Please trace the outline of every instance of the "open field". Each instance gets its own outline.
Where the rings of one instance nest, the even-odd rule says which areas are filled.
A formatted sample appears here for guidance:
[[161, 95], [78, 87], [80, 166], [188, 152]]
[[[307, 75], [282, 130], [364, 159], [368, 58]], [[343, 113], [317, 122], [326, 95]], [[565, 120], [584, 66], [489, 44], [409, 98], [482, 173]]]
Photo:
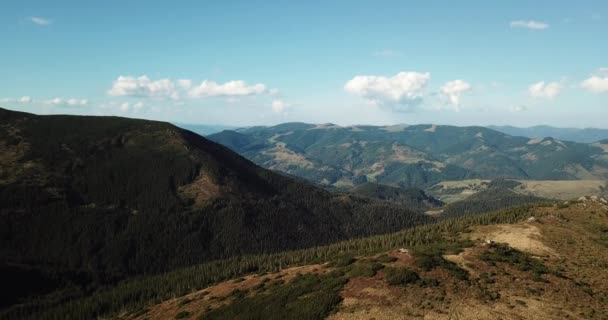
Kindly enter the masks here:
[[[576, 199], [583, 195], [595, 195], [599, 196], [607, 192], [607, 180], [515, 180], [521, 185], [511, 188], [514, 192], [550, 199], [569, 200]], [[462, 200], [480, 191], [487, 189], [491, 180], [471, 179], [470, 180], [452, 181], [443, 181], [428, 189], [434, 196], [447, 203], [450, 203]]]
[[537, 180], [533, 181], [527, 180], [518, 180], [522, 185], [513, 189], [514, 191], [545, 198], [551, 198], [565, 200], [575, 199], [583, 195], [600, 195], [606, 186], [608, 181], [604, 180]]

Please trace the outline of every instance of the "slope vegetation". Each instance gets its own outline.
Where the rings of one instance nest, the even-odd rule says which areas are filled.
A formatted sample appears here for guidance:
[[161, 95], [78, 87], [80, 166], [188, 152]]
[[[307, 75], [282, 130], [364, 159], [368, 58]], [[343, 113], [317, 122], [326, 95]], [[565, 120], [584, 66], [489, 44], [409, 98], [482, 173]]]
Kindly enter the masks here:
[[482, 220], [451, 220], [452, 229], [441, 225], [442, 233], [431, 232], [432, 241], [425, 243], [413, 241], [404, 249], [392, 250], [377, 248], [374, 253], [363, 253], [352, 248], [351, 255], [328, 256], [327, 262], [286, 269], [271, 273], [255, 274], [216, 284], [158, 304], [149, 304], [138, 312], [121, 314], [122, 319], [202, 318], [207, 319], [279, 319], [286, 318], [309, 319], [554, 319], [602, 319], [608, 316], [606, 304], [608, 297], [608, 255], [607, 251], [608, 207], [603, 201], [587, 198], [583, 201], [557, 206], [538, 206], [478, 216]]

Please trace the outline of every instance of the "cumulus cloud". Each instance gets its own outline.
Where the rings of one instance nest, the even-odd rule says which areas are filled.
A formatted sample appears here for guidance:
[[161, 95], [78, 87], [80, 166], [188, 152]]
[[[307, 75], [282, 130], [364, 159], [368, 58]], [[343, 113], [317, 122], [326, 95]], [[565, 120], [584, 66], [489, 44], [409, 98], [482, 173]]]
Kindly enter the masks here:
[[581, 83], [581, 87], [592, 92], [599, 93], [601, 93], [608, 92], [608, 76], [591, 76], [591, 77], [585, 80]]
[[535, 30], [541, 30], [546, 29], [550, 26], [547, 23], [530, 20], [527, 21], [523, 20], [519, 20], [515, 21], [511, 21], [509, 25], [513, 28], [525, 28]]
[[206, 97], [225, 96], [227, 97], [244, 96], [266, 93], [266, 86], [262, 84], [247, 85], [244, 81], [239, 80], [235, 81], [230, 81], [223, 84], [219, 84], [213, 81], [205, 80], [199, 85], [189, 90], [189, 95], [192, 97]]
[[538, 98], [542, 98], [553, 99], [561, 92], [562, 88], [561, 84], [557, 82], [553, 82], [545, 83], [544, 81], [540, 81], [529, 86], [528, 92], [531, 97]]
[[289, 105], [284, 101], [279, 99], [272, 100], [271, 107], [274, 113], [284, 113]]
[[461, 80], [454, 80], [446, 83], [440, 88], [440, 92], [446, 97], [447, 97], [449, 101], [454, 107], [457, 112], [460, 106], [460, 99], [463, 93], [467, 91], [471, 90], [472, 86], [468, 82]]
[[145, 75], [139, 77], [125, 76], [120, 76], [112, 83], [112, 87], [106, 92], [112, 96], [122, 96], [145, 97], [159, 98], [164, 99], [168, 98], [178, 100], [183, 94], [193, 98], [216, 97], [234, 97], [254, 95], [266, 93], [276, 93], [276, 89], [267, 90], [266, 86], [261, 83], [250, 85], [241, 80], [230, 81], [223, 84], [208, 80], [202, 81], [200, 85], [193, 85], [193, 81], [189, 79], [181, 79], [174, 81], [168, 79], [152, 80]]
[[430, 73], [408, 72], [401, 72], [396, 75], [391, 77], [379, 76], [356, 76], [347, 82], [344, 87], [345, 91], [352, 94], [360, 96], [377, 105], [401, 105], [409, 107], [408, 109], [417, 105], [422, 101], [423, 95], [423, 91], [430, 79]]
[[585, 89], [592, 92], [599, 93], [608, 92], [608, 68], [603, 67], [597, 69], [590, 77], [581, 82], [580, 86]]
[[44, 26], [52, 24], [52, 21], [49, 19], [41, 17], [36, 17], [34, 16], [29, 18], [29, 21], [33, 22], [35, 24]]
[[148, 97], [165, 98], [178, 99], [179, 95], [175, 87], [175, 85], [170, 79], [162, 79], [153, 81], [145, 75], [138, 77], [124, 76], [120, 76], [113, 82], [112, 86], [107, 93], [112, 96], [125, 96]]

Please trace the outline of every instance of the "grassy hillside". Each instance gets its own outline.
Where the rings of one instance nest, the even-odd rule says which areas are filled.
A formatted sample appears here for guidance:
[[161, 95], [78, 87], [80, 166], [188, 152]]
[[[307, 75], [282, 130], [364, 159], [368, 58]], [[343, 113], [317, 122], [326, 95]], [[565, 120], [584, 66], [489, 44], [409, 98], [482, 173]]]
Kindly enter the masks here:
[[[588, 201], [558, 207], [538, 206], [478, 216], [488, 223], [480, 223], [471, 217], [451, 220], [449, 224], [419, 226], [420, 232], [427, 232], [431, 240], [425, 243], [410, 241], [416, 229], [406, 231], [396, 238], [405, 240], [372, 250], [360, 250], [370, 242], [351, 247], [346, 255], [330, 255], [311, 264], [282, 269], [269, 273], [256, 273], [222, 282], [156, 303], [146, 304], [138, 311], [122, 314], [121, 319], [160, 319], [175, 318], [228, 319], [421, 319], [603, 319], [607, 317], [608, 265], [606, 234], [608, 227], [608, 207], [602, 203]], [[403, 245], [408, 251], [395, 250]]]
[[[57, 298], [56, 294], [46, 296], [14, 306], [0, 313], [0, 319], [18, 318], [23, 319], [79, 319], [122, 314], [124, 318], [146, 314], [150, 304], [197, 291], [196, 297], [204, 297], [223, 305], [227, 300], [218, 298], [222, 295], [232, 293], [223, 289], [216, 295], [198, 291], [214, 283], [232, 278], [234, 284], [247, 283], [246, 278], [238, 278], [247, 274], [256, 273], [276, 272], [287, 267], [329, 261], [335, 261], [336, 266], [346, 266], [350, 264], [354, 255], [369, 255], [404, 246], [413, 247], [424, 246], [435, 243], [452, 242], [456, 240], [453, 236], [454, 232], [464, 231], [471, 226], [514, 222], [530, 216], [530, 206], [493, 213], [448, 219], [438, 222], [415, 227], [396, 233], [346, 241], [325, 246], [295, 251], [253, 256], [249, 255], [206, 263], [187, 268], [179, 269], [163, 274], [133, 278], [111, 286], [107, 286], [84, 292], [73, 292], [70, 297]], [[181, 298], [180, 306], [187, 306], [190, 302]], [[234, 292], [234, 298], [243, 297], [243, 292]], [[160, 318], [165, 320], [168, 316], [161, 313]], [[202, 307], [198, 312], [208, 310]], [[321, 305], [314, 303], [314, 307]], [[292, 273], [297, 276], [297, 271]]]
[[428, 125], [402, 126], [358, 126], [342, 127], [331, 124], [317, 125], [298, 123], [290, 123], [271, 127], [253, 127], [236, 132], [226, 131], [209, 136], [209, 138], [225, 145], [264, 167], [300, 176], [324, 185], [346, 188], [363, 183], [370, 182], [397, 186], [426, 188], [441, 181], [477, 178], [487, 179], [502, 178], [543, 180], [608, 179], [608, 152], [600, 142], [594, 145], [557, 140], [552, 138], [534, 139], [512, 136], [483, 127], [463, 127]]
[[321, 245], [341, 240], [399, 230], [432, 220], [401, 206], [351, 195], [337, 195], [263, 169], [222, 146], [167, 123], [111, 117], [39, 116], [0, 109], [0, 235], [0, 263], [6, 279], [42, 278], [19, 295], [12, 294], [15, 300], [27, 299], [28, 295], [48, 292], [57, 287], [71, 287], [70, 291], [59, 294], [52, 299], [63, 299], [130, 276], [157, 273], [218, 259], [257, 253], [267, 253]]

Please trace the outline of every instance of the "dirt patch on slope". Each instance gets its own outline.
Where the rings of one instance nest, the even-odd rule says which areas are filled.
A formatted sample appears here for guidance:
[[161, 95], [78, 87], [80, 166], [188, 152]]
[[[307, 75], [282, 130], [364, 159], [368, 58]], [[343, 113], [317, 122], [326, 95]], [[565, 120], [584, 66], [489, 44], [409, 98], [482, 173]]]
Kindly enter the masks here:
[[511, 247], [538, 256], [557, 256], [557, 253], [551, 248], [545, 245], [541, 240], [542, 236], [538, 227], [529, 223], [522, 224], [508, 225], [509, 224], [477, 227], [470, 235], [470, 239], [476, 240], [476, 239], [493, 241], [499, 243], [506, 243]]

